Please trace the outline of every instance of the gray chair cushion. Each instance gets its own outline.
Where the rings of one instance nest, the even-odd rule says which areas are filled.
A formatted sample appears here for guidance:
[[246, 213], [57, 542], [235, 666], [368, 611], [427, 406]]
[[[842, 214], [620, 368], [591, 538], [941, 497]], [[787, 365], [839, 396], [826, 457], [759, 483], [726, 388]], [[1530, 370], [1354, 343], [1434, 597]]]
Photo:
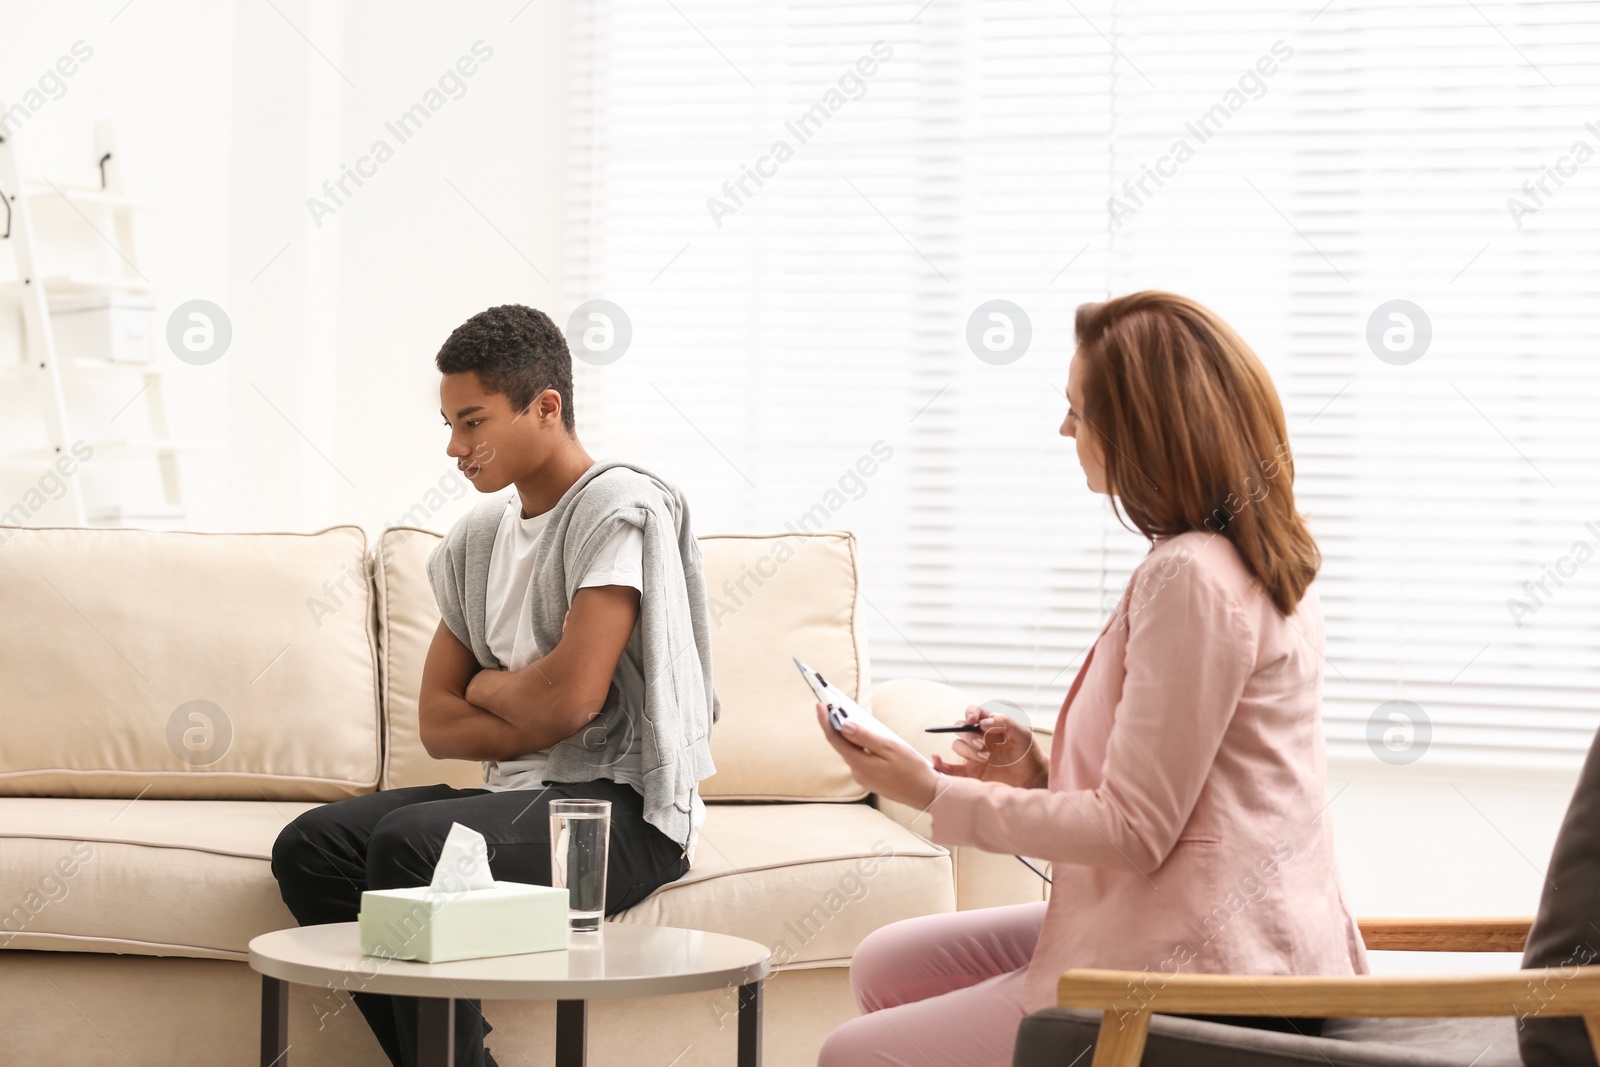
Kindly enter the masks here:
[[[1568, 971], [1575, 966], [1594, 963], [1600, 956], [1600, 863], [1600, 734], [1590, 749], [1556, 841], [1538, 911], [1523, 958], [1523, 967], [1553, 967]], [[1524, 1063], [1529, 1067], [1595, 1067], [1596, 1061], [1581, 1018], [1528, 1018], [1519, 1036]], [[1559, 1001], [1559, 986], [1551, 987], [1549, 998]]]
[[[1310, 1037], [1155, 1015], [1142, 1062], [1143, 1067], [1459, 1067], [1523, 1067], [1518, 1053], [1516, 1020], [1510, 1017], [1485, 1019], [1396, 1019], [1328, 1020], [1322, 1037]], [[1047, 1007], [1026, 1016], [1019, 1026], [1012, 1067], [1087, 1067], [1099, 1028], [1100, 1013]]]

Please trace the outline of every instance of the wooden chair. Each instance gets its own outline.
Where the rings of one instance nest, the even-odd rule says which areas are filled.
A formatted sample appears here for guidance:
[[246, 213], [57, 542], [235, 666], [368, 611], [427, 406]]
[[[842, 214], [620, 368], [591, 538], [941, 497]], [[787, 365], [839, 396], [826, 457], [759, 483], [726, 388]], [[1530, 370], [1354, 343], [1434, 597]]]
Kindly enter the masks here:
[[[1477, 1067], [1503, 1063], [1521, 1065], [1516, 1042], [1516, 1019], [1531, 1015], [1582, 1017], [1595, 1050], [1600, 1050], [1600, 966], [1569, 966], [1465, 976], [1355, 976], [1351, 977], [1180, 975], [1165, 980], [1143, 1010], [1131, 1010], [1130, 982], [1146, 982], [1147, 973], [1081, 969], [1065, 971], [1058, 985], [1058, 1006], [1101, 1011], [1091, 1067], [1136, 1067], [1141, 1063], [1151, 1027], [1152, 1012], [1215, 1015], [1301, 1016], [1379, 1020], [1378, 1024], [1336, 1026], [1317, 1039], [1182, 1020], [1172, 1030], [1202, 1031], [1182, 1035], [1241, 1045], [1236, 1051], [1295, 1057], [1259, 1060], [1263, 1063], [1309, 1061], [1335, 1063], [1408, 1064], [1432, 1062], [1417, 1055], [1430, 1050], [1386, 1021], [1399, 1018], [1501, 1018], [1504, 1026], [1463, 1028], [1458, 1036], [1471, 1038]], [[1521, 951], [1525, 946], [1532, 919], [1380, 919], [1359, 922], [1368, 949], [1424, 951]], [[1197, 1063], [1192, 1054], [1169, 1062]], [[1350, 1051], [1366, 1052], [1360, 1059], [1346, 1059]]]

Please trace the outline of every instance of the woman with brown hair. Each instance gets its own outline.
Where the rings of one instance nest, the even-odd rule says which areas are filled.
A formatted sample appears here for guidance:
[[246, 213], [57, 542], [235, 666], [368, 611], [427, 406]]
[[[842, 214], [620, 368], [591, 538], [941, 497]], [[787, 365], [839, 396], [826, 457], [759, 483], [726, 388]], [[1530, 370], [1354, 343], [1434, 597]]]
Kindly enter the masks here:
[[[1055, 981], [1070, 967], [1146, 970], [1149, 978], [1129, 994], [1129, 1008], [1159, 1011], [1162, 979], [1176, 973], [1366, 974], [1366, 952], [1340, 886], [1325, 803], [1325, 757], [1320, 708], [1325, 628], [1312, 581], [1321, 563], [1317, 547], [1293, 502], [1293, 467], [1281, 404], [1264, 367], [1246, 343], [1211, 311], [1184, 297], [1150, 290], [1078, 308], [1062, 435], [1073, 438], [1089, 489], [1109, 495], [1117, 515], [1152, 542], [1067, 693], [1047, 757], [1025, 723], [974, 707], [965, 713], [984, 733], [955, 741], [959, 763], [936, 757], [932, 768], [907, 744], [830, 728], [819, 704], [819, 725], [864, 788], [931, 813], [933, 841], [1053, 860], [1050, 900], [914, 918], [879, 928], [862, 941], [851, 962], [851, 982], [862, 1014], [829, 1035], [819, 1065], [1008, 1065], [1022, 1016], [1054, 1003]], [[1321, 1020], [1234, 1017], [1231, 1023], [1316, 1033]]]

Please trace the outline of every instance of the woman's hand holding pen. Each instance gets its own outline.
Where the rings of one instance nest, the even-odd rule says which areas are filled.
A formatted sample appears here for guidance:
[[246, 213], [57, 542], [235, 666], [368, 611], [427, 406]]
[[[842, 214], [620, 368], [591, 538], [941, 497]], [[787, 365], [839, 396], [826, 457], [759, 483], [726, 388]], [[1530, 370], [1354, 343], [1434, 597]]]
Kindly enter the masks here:
[[1048, 759], [1041, 746], [1036, 744], [1031, 727], [1001, 712], [991, 712], [979, 706], [971, 706], [966, 709], [964, 722], [982, 727], [982, 733], [955, 735], [952, 744], [956, 754], [963, 757], [961, 763], [952, 763], [937, 754], [932, 757], [935, 770], [942, 774], [967, 777], [1025, 788], [1044, 788], [1048, 782]]

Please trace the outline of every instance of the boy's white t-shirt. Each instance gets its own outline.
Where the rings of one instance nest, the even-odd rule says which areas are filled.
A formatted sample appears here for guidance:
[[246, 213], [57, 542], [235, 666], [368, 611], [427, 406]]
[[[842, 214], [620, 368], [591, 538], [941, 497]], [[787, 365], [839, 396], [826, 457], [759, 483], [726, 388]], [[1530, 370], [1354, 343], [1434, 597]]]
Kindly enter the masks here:
[[[524, 519], [520, 496], [514, 492], [508, 499], [491, 554], [488, 577], [486, 611], [487, 645], [506, 670], [519, 671], [551, 650], [540, 648], [532, 633], [532, 573], [535, 541], [548, 523], [549, 511]], [[643, 591], [643, 531], [626, 522], [603, 546], [579, 584], [579, 588], [620, 585]], [[522, 760], [486, 761], [485, 788], [493, 790], [541, 787], [548, 760], [547, 749]], [[642, 648], [637, 623], [619, 662], [624, 699], [642, 705]], [[643, 794], [641, 736], [635, 732], [631, 749], [601, 775], [627, 784]], [[691, 829], [686, 851], [692, 864], [699, 830], [706, 813], [697, 786], [688, 792]], [[635, 717], [643, 715], [641, 705], [628, 709]]]

